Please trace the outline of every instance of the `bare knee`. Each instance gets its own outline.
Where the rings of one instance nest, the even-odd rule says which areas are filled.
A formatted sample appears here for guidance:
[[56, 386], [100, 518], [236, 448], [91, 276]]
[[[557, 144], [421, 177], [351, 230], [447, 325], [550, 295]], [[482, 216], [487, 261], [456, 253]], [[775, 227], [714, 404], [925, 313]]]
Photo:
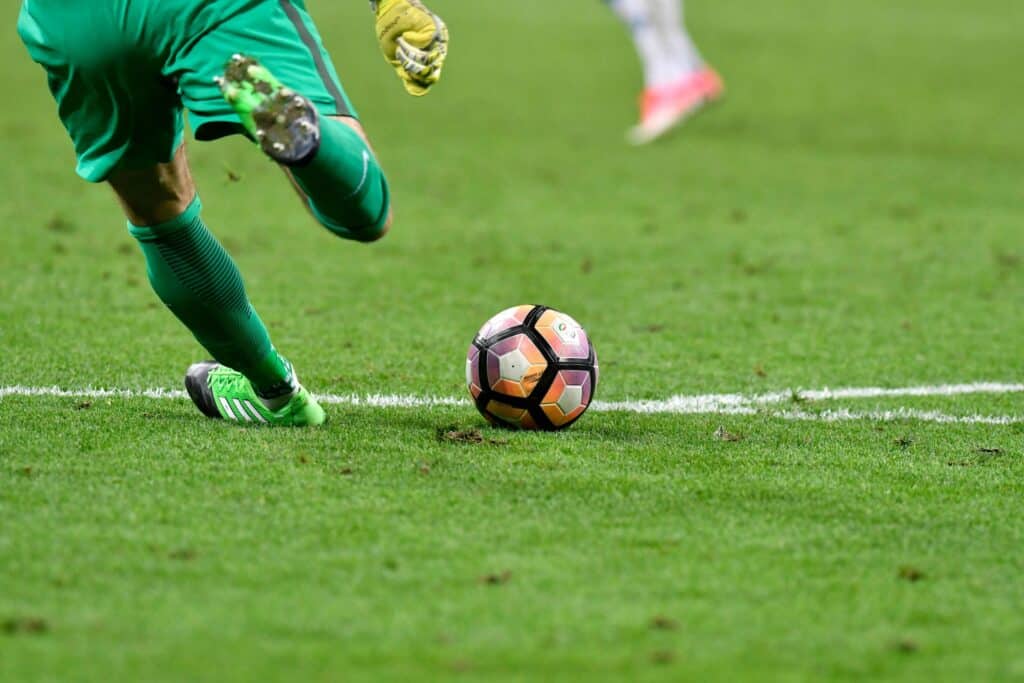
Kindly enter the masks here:
[[171, 220], [181, 215], [195, 198], [196, 190], [188, 165], [184, 146], [180, 146], [172, 161], [140, 168], [116, 169], [108, 179], [129, 222], [141, 226], [154, 225]]

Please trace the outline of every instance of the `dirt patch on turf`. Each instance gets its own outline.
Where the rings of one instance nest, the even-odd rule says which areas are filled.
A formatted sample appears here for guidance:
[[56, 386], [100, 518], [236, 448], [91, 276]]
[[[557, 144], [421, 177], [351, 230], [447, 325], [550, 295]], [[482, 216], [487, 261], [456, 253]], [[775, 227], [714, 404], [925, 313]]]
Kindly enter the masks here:
[[737, 442], [741, 441], [745, 438], [743, 434], [731, 432], [725, 429], [725, 427], [720, 425], [713, 434], [716, 439], [727, 442]]
[[437, 437], [438, 441], [443, 442], [470, 444], [479, 444], [484, 442], [484, 438], [479, 429], [468, 429], [462, 430], [454, 426], [442, 427], [437, 430]]
[[491, 573], [483, 575], [478, 579], [481, 584], [492, 586], [502, 585], [507, 583], [512, 579], [512, 574], [510, 570], [505, 570], [499, 573]]
[[894, 443], [899, 449], [904, 451], [908, 449], [913, 445], [915, 441], [912, 435], [904, 435], [894, 439]]
[[71, 221], [60, 215], [54, 215], [46, 224], [46, 229], [49, 231], [62, 234], [69, 234], [76, 231], [76, 227]]
[[662, 615], [656, 615], [650, 620], [649, 625], [653, 630], [673, 631], [678, 629], [678, 622], [672, 618]]
[[466, 673], [472, 671], [473, 667], [472, 663], [467, 660], [456, 660], [450, 663], [450, 667], [451, 671], [458, 674], [461, 673]]
[[891, 648], [897, 652], [904, 654], [911, 654], [918, 651], [921, 648], [918, 642], [910, 638], [899, 638], [891, 643]]
[[483, 444], [490, 445], [507, 445], [508, 439], [486, 437], [480, 430], [475, 428], [465, 429], [461, 429], [456, 425], [437, 428], [436, 435], [437, 440], [442, 443], [449, 443], [479, 445]]
[[22, 634], [35, 635], [46, 633], [50, 630], [49, 622], [41, 617], [13, 617], [4, 620], [0, 626], [0, 631], [8, 635], [18, 635]]
[[169, 559], [180, 561], [193, 561], [197, 556], [196, 550], [189, 548], [179, 548], [168, 553]]
[[899, 568], [898, 573], [898, 577], [903, 580], [910, 582], [917, 582], [923, 579], [925, 576], [924, 572], [917, 568], [909, 565], [904, 565]]

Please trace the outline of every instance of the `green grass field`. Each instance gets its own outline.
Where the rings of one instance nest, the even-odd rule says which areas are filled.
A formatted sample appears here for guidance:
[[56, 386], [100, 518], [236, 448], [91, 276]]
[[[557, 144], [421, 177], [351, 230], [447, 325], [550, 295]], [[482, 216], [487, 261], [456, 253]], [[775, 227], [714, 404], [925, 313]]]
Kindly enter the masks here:
[[[0, 110], [3, 246], [0, 250], [0, 387], [22, 387], [0, 398], [0, 681], [690, 680], [695, 681], [1024, 680], [1023, 394], [1008, 387], [989, 393], [781, 401], [751, 415], [593, 411], [565, 434], [512, 433], [488, 428], [470, 406], [393, 409], [332, 403], [327, 427], [314, 431], [251, 430], [203, 419], [186, 400], [28, 396], [28, 388], [178, 389], [185, 367], [206, 355], [158, 302], [108, 189], [80, 182], [41, 72], [26, 57], [11, 27], [0, 41], [8, 104]], [[1015, 84], [1024, 16], [1012, 0], [689, 2], [690, 27], [730, 87], [726, 101], [656, 147], [633, 149], [622, 143], [640, 76], [631, 45], [612, 15], [594, 0], [434, 3], [451, 27], [452, 47], [444, 82], [425, 100], [408, 98], [380, 59], [365, 3], [311, 0], [310, 6], [391, 179], [397, 218], [394, 234], [372, 247], [341, 242], [309, 221], [279, 173], [242, 139], [191, 146], [208, 223], [236, 257], [261, 316], [314, 392], [462, 397], [464, 350], [480, 323], [505, 306], [536, 301], [566, 310], [587, 326], [601, 356], [603, 401], [846, 387], [897, 387], [1020, 380], [1024, 282], [1023, 91]], [[875, 416], [831, 421], [827, 409]]]

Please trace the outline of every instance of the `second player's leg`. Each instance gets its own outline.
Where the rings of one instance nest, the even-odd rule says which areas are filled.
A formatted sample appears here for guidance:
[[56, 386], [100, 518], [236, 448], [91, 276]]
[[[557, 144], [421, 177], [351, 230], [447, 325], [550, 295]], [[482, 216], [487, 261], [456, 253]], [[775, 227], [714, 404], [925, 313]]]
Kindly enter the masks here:
[[[376, 241], [388, 233], [393, 222], [393, 210], [390, 203], [385, 179], [366, 134], [359, 121], [351, 117], [328, 117], [328, 126], [341, 125], [355, 133], [365, 146], [365, 150], [361, 150], [350, 140], [340, 148], [323, 152], [324, 140], [322, 131], [321, 152], [336, 159], [338, 154], [352, 153], [353, 148], [359, 152], [357, 159], [366, 164], [365, 172], [359, 176], [362, 183], [375, 182], [371, 175], [379, 175], [380, 179], [375, 185], [380, 188], [380, 192], [369, 192], [370, 188], [360, 197], [356, 197], [363, 189], [350, 190], [351, 176], [346, 170], [349, 164], [339, 163], [333, 168], [307, 172], [286, 166], [281, 166], [312, 215], [323, 225], [340, 236], [364, 242]], [[338, 190], [349, 193], [349, 197], [338, 197]], [[338, 140], [327, 143], [339, 148]], [[369, 157], [364, 159], [362, 151], [368, 151]], [[370, 163], [377, 168], [370, 169]], [[335, 130], [333, 137], [338, 137]]]
[[652, 0], [608, 0], [608, 4], [629, 30], [643, 69], [645, 88], [657, 88], [673, 83], [685, 75], [686, 65], [676, 60], [672, 50], [663, 38], [666, 29], [660, 25], [660, 17]]
[[683, 25], [682, 0], [607, 0], [608, 4], [629, 27], [644, 69], [644, 90], [641, 97], [640, 122], [628, 131], [628, 139], [635, 144], [642, 144], [652, 141], [672, 129], [705, 104], [720, 97], [723, 90], [721, 79], [714, 71], [705, 65]]
[[685, 73], [692, 74], [700, 71], [705, 67], [703, 59], [687, 30], [683, 18], [683, 0], [651, 0], [651, 12], [655, 18], [656, 28], [666, 49], [672, 60], [683, 68]]
[[373, 241], [380, 238], [391, 224], [391, 213], [387, 182], [358, 122], [353, 117], [330, 117], [321, 115], [313, 101], [285, 84], [254, 58], [237, 55], [227, 65], [224, 76], [219, 81], [225, 98], [235, 110], [240, 121], [266, 154], [283, 166], [305, 198], [309, 210], [324, 226], [340, 236], [359, 241]]

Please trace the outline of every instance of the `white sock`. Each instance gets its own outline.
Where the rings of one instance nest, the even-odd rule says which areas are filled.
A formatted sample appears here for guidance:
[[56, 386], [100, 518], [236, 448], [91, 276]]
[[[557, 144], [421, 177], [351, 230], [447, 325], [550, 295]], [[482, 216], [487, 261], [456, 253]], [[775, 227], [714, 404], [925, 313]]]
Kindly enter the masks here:
[[649, 11], [663, 46], [665, 57], [682, 70], [681, 75], [694, 72], [704, 67], [704, 62], [696, 46], [685, 29], [683, 13], [683, 0], [647, 0]]
[[271, 398], [267, 398], [257, 395], [261, 403], [270, 410], [275, 411], [286, 405], [299, 391], [299, 387], [297, 384], [290, 392]]
[[[608, 0], [609, 6], [629, 28], [643, 68], [645, 87], [655, 88], [677, 81], [690, 70], [689, 62], [679, 58], [677, 39], [667, 40], [662, 34], [666, 29], [660, 25], [663, 21], [653, 10], [661, 11], [662, 7], [654, 7], [664, 3], [677, 5], [676, 10], [678, 17], [681, 11], [678, 7], [678, 0]], [[674, 28], [677, 34], [682, 32], [681, 24], [677, 23]], [[688, 40], [683, 32], [684, 41]]]
[[275, 411], [283, 407], [297, 394], [300, 389], [300, 385], [294, 369], [286, 359], [283, 359], [286, 366], [289, 372], [289, 376], [288, 380], [275, 388], [274, 395], [270, 397], [265, 397], [256, 392], [257, 396], [262, 404], [270, 410]]

